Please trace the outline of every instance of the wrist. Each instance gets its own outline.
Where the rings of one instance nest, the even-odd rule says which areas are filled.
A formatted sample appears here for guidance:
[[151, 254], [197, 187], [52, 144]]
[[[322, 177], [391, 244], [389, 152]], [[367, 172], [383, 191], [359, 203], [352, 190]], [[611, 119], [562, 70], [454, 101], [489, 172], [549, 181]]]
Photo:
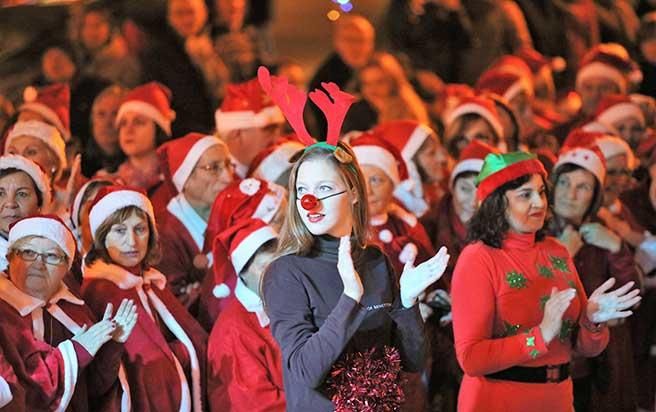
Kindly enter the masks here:
[[589, 331], [593, 333], [598, 333], [602, 330], [605, 325], [605, 323], [596, 323], [594, 322], [586, 315], [581, 322], [581, 326], [582, 326]]
[[343, 293], [345, 295], [352, 299], [358, 303], [360, 303], [362, 296], [362, 294], [363, 293], [345, 289]]
[[401, 303], [404, 308], [408, 309], [413, 307], [417, 302], [417, 298], [413, 298], [401, 296]]

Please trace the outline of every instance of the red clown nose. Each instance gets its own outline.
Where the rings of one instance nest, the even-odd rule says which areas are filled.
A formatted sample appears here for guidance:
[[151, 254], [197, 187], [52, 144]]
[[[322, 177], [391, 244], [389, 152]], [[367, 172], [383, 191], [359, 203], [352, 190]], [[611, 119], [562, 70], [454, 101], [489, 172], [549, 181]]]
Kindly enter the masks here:
[[317, 207], [319, 200], [314, 195], [310, 194], [307, 194], [301, 197], [301, 205], [304, 209], [309, 211]]

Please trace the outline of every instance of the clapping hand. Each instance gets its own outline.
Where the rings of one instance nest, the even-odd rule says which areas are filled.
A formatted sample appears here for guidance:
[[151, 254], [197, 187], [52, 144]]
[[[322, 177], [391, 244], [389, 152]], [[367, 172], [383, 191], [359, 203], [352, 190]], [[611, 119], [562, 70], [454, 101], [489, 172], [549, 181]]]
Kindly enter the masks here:
[[351, 241], [349, 236], [344, 236], [340, 238], [340, 242], [338, 250], [338, 260], [337, 267], [344, 286], [344, 290], [343, 293], [359, 303], [364, 291], [364, 289], [359, 275], [354, 268], [351, 252]]
[[429, 286], [438, 280], [443, 274], [447, 266], [449, 258], [446, 247], [442, 247], [435, 256], [418, 266], [414, 267], [414, 259], [405, 264], [400, 280], [400, 292], [402, 305], [406, 308], [412, 307], [416, 302], [418, 298], [424, 291]]
[[112, 339], [116, 342], [121, 343], [125, 343], [129, 337], [137, 321], [138, 316], [137, 313], [137, 308], [132, 300], [123, 299], [112, 321], [113, 321], [116, 327], [112, 335]]
[[102, 346], [111, 339], [116, 327], [115, 323], [111, 320], [112, 306], [110, 302], [107, 306], [102, 320], [87, 328], [87, 325], [84, 325], [81, 330], [71, 339], [82, 345], [87, 352], [92, 356], [94, 356]]
[[545, 303], [543, 319], [539, 326], [544, 342], [548, 344], [552, 340], [556, 337], [560, 330], [562, 325], [562, 317], [576, 295], [576, 289], [570, 288], [559, 291], [553, 286], [549, 299]]
[[635, 282], [632, 281], [613, 291], [607, 292], [616, 282], [615, 278], [610, 278], [595, 290], [590, 296], [588, 301], [586, 313], [589, 320], [593, 323], [603, 323], [611, 320], [629, 317], [633, 312], [629, 309], [636, 305], [641, 300], [640, 291], [634, 288]]

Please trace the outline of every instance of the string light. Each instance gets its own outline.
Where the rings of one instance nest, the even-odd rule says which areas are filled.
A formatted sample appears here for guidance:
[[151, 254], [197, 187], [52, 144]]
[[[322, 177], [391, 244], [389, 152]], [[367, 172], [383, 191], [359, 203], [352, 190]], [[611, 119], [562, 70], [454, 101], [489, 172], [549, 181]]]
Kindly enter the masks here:
[[340, 16], [340, 12], [336, 10], [329, 10], [326, 15], [329, 21], [336, 21]]

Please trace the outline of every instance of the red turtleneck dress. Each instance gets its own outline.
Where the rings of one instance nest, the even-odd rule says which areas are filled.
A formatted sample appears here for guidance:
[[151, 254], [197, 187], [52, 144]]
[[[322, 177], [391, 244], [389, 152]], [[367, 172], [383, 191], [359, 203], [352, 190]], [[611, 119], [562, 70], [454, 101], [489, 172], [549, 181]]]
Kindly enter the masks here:
[[[552, 237], [536, 243], [534, 234], [521, 234], [509, 233], [499, 249], [477, 242], [469, 245], [462, 251], [454, 272], [452, 288], [453, 318], [456, 351], [459, 362], [465, 373], [459, 396], [459, 411], [511, 412], [516, 411], [572, 411], [573, 395], [571, 378], [558, 383], [527, 383], [492, 379], [485, 376], [514, 366], [535, 367], [568, 363], [574, 351], [585, 356], [597, 356], [606, 346], [610, 335], [605, 326], [594, 333], [585, 313], [587, 298], [575, 267], [566, 249]], [[547, 346], [538, 327], [544, 315], [544, 306], [553, 286], [561, 290], [574, 286], [579, 292], [563, 316], [563, 325], [559, 334]]]

